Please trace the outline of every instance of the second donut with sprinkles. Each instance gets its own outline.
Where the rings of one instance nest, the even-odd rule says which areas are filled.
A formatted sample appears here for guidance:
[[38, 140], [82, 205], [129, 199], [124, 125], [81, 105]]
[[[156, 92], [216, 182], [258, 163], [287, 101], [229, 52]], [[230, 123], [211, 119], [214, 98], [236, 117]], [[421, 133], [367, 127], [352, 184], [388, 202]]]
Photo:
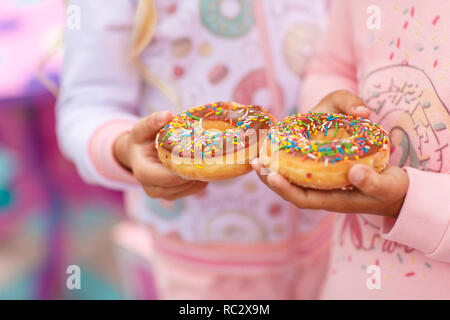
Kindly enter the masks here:
[[344, 188], [350, 185], [347, 175], [350, 167], [356, 164], [362, 164], [370, 166], [378, 172], [384, 171], [389, 159], [389, 143], [388, 134], [383, 128], [367, 119], [339, 114], [319, 113], [307, 113], [289, 116], [272, 128], [269, 132], [268, 138], [264, 146], [263, 158], [271, 169], [278, 172], [292, 183], [300, 186], [317, 189], [335, 189]]

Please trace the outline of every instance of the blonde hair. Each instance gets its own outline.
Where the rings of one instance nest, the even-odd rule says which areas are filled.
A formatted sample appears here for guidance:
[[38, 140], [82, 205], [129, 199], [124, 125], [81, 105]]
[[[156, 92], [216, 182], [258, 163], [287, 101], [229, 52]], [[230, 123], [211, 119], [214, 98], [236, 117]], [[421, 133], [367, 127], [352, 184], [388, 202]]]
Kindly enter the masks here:
[[133, 36], [133, 48], [131, 52], [131, 60], [134, 62], [142, 76], [147, 82], [151, 84], [163, 94], [176, 106], [180, 105], [179, 97], [175, 90], [173, 90], [164, 82], [149, 71], [142, 63], [140, 57], [142, 53], [149, 44], [151, 40], [155, 30], [157, 22], [157, 15], [154, 0], [140, 0], [137, 8], [134, 25]]
[[[151, 84], [169, 99], [169, 101], [176, 106], [180, 105], [178, 94], [160, 79], [150, 72], [142, 63], [140, 58], [142, 53], [149, 44], [151, 40], [155, 30], [157, 22], [157, 15], [154, 0], [139, 0], [136, 12], [133, 31], [133, 47], [131, 51], [130, 58], [137, 68], [141, 75], [147, 82]], [[61, 46], [63, 38], [62, 35], [50, 52], [41, 60], [37, 69], [37, 76], [41, 83], [55, 96], [57, 96], [59, 90], [58, 85], [44, 75], [43, 71], [46, 65], [53, 56], [57, 53]], [[67, 0], [63, 0], [65, 6], [67, 6]]]

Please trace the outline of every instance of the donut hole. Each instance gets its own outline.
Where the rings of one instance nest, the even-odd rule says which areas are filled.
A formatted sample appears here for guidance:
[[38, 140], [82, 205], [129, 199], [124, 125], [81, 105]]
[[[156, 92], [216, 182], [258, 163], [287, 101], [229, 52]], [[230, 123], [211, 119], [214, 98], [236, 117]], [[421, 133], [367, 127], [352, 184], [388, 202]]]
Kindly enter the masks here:
[[348, 131], [344, 128], [338, 128], [337, 132], [336, 130], [336, 135], [334, 134], [335, 130], [328, 130], [327, 134], [325, 137], [325, 132], [319, 131], [314, 135], [311, 135], [311, 139], [312, 141], [325, 142], [330, 142], [334, 140], [344, 139], [349, 137], [350, 135]]
[[238, 17], [242, 9], [241, 6], [240, 2], [235, 0], [226, 0], [221, 2], [220, 9], [220, 13], [225, 17], [229, 19], [234, 19]]
[[212, 121], [210, 120], [203, 120], [202, 123], [202, 128], [209, 131], [215, 131], [220, 132], [224, 131], [228, 129], [233, 129], [237, 127], [235, 125], [228, 122], [217, 120]]

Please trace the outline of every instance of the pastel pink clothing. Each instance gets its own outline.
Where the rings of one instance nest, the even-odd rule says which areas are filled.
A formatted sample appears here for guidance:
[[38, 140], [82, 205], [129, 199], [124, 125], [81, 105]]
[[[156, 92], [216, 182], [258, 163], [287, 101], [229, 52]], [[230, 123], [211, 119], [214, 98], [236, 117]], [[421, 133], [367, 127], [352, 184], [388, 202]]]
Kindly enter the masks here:
[[[42, 94], [42, 90], [32, 82], [38, 74], [38, 67], [44, 58], [53, 52], [63, 29], [64, 12], [63, 3], [57, 0], [26, 1], [2, 0], [0, 6], [0, 98], [5, 99]], [[60, 56], [55, 56], [46, 63], [44, 70], [40, 70], [44, 75], [56, 74], [60, 64]]]
[[[391, 164], [406, 168], [409, 178], [409, 186], [403, 206], [396, 220], [367, 215], [336, 215], [328, 278], [325, 283], [322, 298], [329, 299], [450, 299], [450, 164], [450, 116], [449, 112], [450, 96], [449, 60], [450, 44], [448, 34], [450, 27], [450, 4], [446, 1], [403, 1], [394, 3], [390, 1], [349, 0], [345, 1], [334, 1], [328, 28], [310, 68], [307, 80], [303, 88], [302, 110], [308, 110], [326, 94], [338, 89], [346, 89], [362, 97], [372, 112], [370, 118], [390, 131], [391, 149]], [[369, 265], [375, 265], [378, 271], [368, 270]], [[375, 285], [379, 285], [380, 289], [372, 289]]]
[[[153, 40], [143, 53], [142, 60], [148, 70], [164, 83], [168, 94], [147, 83], [128, 59], [132, 46], [132, 30], [137, 0], [79, 0], [68, 3], [79, 7], [81, 14], [81, 28], [66, 31], [63, 77], [57, 112], [59, 142], [63, 153], [75, 163], [81, 176], [89, 182], [124, 191], [129, 214], [152, 230], [152, 265], [159, 297], [164, 298], [293, 298], [317, 297], [320, 283], [326, 268], [331, 221], [322, 215], [301, 215], [261, 183], [254, 173], [233, 180], [211, 183], [203, 193], [171, 202], [148, 198], [134, 178], [114, 160], [112, 148], [115, 138], [132, 128], [138, 119], [154, 111], [169, 110], [178, 113], [194, 106], [212, 102], [232, 100], [247, 104], [262, 104], [279, 117], [296, 108], [300, 79], [324, 20], [325, 9], [321, 1], [217, 0], [156, 1], [158, 23]], [[310, 274], [306, 274], [306, 267], [312, 260], [320, 260]]]

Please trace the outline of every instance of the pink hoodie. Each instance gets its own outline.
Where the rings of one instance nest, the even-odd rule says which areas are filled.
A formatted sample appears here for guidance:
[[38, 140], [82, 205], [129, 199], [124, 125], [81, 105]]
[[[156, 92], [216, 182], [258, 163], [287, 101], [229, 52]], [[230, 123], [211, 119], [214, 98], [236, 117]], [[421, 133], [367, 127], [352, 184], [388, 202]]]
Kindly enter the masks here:
[[332, 8], [328, 29], [318, 50], [318, 55], [311, 65], [307, 81], [303, 88], [301, 107], [304, 111], [312, 107], [326, 94], [337, 89], [346, 89], [362, 97], [372, 111], [371, 119], [390, 131], [391, 149], [391, 164], [406, 168], [409, 177], [409, 187], [401, 212], [396, 220], [367, 215], [336, 215], [331, 262], [322, 298], [367, 299], [450, 299], [450, 293], [450, 167], [450, 116], [448, 106], [450, 102], [450, 40], [448, 34], [450, 27], [450, 3], [446, 1], [411, 1], [335, 0]]

